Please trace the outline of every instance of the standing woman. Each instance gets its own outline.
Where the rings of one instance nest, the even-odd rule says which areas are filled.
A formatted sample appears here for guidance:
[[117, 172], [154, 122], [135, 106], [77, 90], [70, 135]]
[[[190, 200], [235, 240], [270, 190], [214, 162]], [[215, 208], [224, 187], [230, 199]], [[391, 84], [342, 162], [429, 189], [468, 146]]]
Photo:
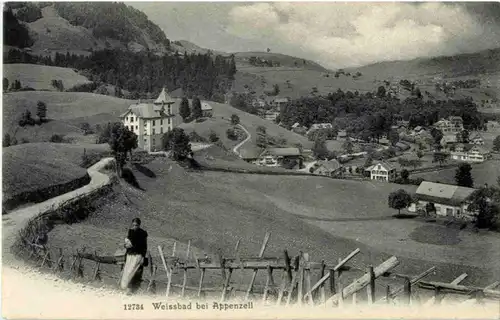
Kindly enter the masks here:
[[120, 285], [123, 290], [127, 289], [127, 293], [130, 294], [136, 291], [139, 287], [142, 280], [143, 267], [146, 261], [145, 257], [147, 252], [147, 241], [148, 233], [140, 227], [142, 221], [138, 218], [134, 218], [132, 221], [132, 227], [128, 230], [128, 234], [125, 240], [125, 248], [127, 248], [125, 265], [124, 267]]

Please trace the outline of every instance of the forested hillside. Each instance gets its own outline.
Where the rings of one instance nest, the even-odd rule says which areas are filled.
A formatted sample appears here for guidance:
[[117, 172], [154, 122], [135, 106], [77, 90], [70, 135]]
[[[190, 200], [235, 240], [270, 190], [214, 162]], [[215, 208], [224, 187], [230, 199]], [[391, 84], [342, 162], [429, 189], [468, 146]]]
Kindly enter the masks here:
[[297, 122], [301, 125], [308, 127], [314, 123], [333, 123], [336, 130], [345, 130], [352, 136], [367, 140], [371, 138], [379, 138], [383, 135], [389, 133], [392, 125], [396, 124], [397, 120], [408, 120], [411, 127], [431, 125], [443, 117], [447, 117], [451, 115], [461, 116], [464, 121], [464, 126], [469, 129], [482, 129], [484, 119], [478, 111], [475, 103], [471, 99], [449, 100], [440, 100], [434, 101], [413, 97], [401, 100], [385, 95], [381, 89], [376, 94], [370, 93], [362, 94], [345, 91], [340, 90], [323, 97], [311, 97], [294, 100], [290, 105], [281, 112], [280, 119], [288, 128]]
[[150, 47], [143, 37], [146, 33], [155, 43], [164, 45], [167, 50], [170, 46], [170, 42], [166, 37], [163, 31], [156, 25], [150, 21], [144, 13], [123, 3], [99, 2], [55, 2], [54, 7], [59, 15], [63, 18], [69, 21], [72, 25], [85, 27], [92, 30], [93, 35], [97, 38], [111, 38], [126, 42], [134, 41], [146, 47]]
[[[235, 62], [233, 57], [214, 56], [209, 54], [194, 54], [182, 56], [177, 54], [159, 56], [149, 52], [134, 52], [119, 50], [104, 50], [96, 51], [88, 56], [56, 53], [54, 57], [46, 56], [36, 56], [12, 48], [4, 59], [4, 63], [25, 63], [40, 64], [77, 69], [93, 83], [80, 88], [65, 88], [71, 91], [82, 91], [91, 92], [101, 84], [111, 84], [117, 87], [118, 91], [125, 90], [131, 93], [128, 98], [135, 99], [148, 96], [148, 93], [158, 93], [164, 85], [169, 90], [181, 88], [186, 96], [190, 98], [195, 96], [216, 101], [224, 101], [224, 95], [229, 89], [236, 70]], [[115, 96], [122, 97], [119, 91]]]

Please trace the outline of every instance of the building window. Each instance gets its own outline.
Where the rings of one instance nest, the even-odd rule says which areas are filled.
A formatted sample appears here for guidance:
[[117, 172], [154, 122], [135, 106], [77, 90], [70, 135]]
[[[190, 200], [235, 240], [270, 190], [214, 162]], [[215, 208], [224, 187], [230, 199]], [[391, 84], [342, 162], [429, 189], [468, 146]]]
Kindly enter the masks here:
[[172, 124], [171, 123], [170, 117], [168, 120], [168, 125]]
[[155, 120], [153, 120], [152, 123], [153, 126], [155, 126]]
[[152, 129], [152, 133], [154, 136], [155, 132], [155, 128]]
[[168, 109], [168, 114], [171, 114], [171, 107], [169, 104]]
[[160, 119], [160, 125], [163, 125], [163, 119]]
[[138, 130], [138, 126], [136, 124], [135, 129]]
[[160, 133], [163, 134], [163, 127], [160, 128]]

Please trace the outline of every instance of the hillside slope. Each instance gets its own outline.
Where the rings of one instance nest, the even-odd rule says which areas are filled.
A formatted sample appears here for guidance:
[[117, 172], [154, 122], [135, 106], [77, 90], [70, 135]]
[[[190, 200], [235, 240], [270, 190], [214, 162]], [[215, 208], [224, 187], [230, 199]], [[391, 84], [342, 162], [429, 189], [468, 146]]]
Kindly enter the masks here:
[[[31, 47], [32, 52], [36, 54], [46, 54], [52, 52], [69, 52], [79, 54], [87, 54], [94, 50], [113, 48], [128, 49], [134, 51], [143, 51], [148, 50], [158, 53], [165, 53], [170, 51], [170, 42], [160, 28], [149, 20], [145, 14], [138, 10], [123, 3], [99, 2], [57, 2], [55, 3], [41, 3], [37, 4], [21, 3], [9, 6], [17, 17], [29, 31], [29, 35], [33, 43]], [[19, 15], [19, 12], [29, 10], [30, 14]]]
[[[312, 62], [303, 63], [303, 59], [295, 58], [273, 53], [236, 53], [237, 72], [233, 90], [237, 92], [247, 92], [252, 93], [256, 96], [265, 96], [267, 92], [272, 91], [274, 85], [278, 85], [280, 90], [279, 95], [294, 98], [316, 94], [326, 94], [339, 89], [344, 91], [375, 92], [380, 85], [385, 86], [384, 81], [389, 81], [391, 86], [397, 85], [401, 79], [407, 79], [416, 83], [423, 93], [427, 91], [431, 96], [424, 96], [435, 99], [447, 99], [446, 95], [435, 88], [436, 82], [451, 82], [460, 80], [477, 79], [481, 80], [481, 85], [473, 88], [457, 88], [453, 98], [458, 99], [471, 96], [475, 101], [496, 99], [500, 96], [500, 48], [468, 54], [446, 57], [422, 58], [406, 61], [396, 61], [384, 62], [356, 68], [350, 68], [341, 73], [330, 71]], [[260, 66], [252, 65], [248, 59], [253, 56], [280, 62], [280, 66]], [[409, 96], [408, 92], [402, 90], [396, 94], [399, 98], [403, 99]], [[355, 76], [359, 71], [361, 75]]]
[[20, 80], [22, 87], [29, 87], [38, 90], [58, 91], [51, 83], [52, 80], [61, 80], [65, 89], [72, 88], [72, 87], [90, 82], [86, 77], [79, 74], [70, 68], [55, 67], [42, 65], [26, 64], [18, 63], [20, 64], [3, 64], [3, 77], [8, 79], [11, 84], [15, 80]]

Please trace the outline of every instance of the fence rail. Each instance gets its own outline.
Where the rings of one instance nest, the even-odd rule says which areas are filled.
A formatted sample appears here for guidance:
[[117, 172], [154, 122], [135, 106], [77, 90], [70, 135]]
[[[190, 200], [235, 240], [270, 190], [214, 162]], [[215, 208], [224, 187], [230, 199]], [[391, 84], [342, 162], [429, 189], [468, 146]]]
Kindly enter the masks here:
[[[416, 299], [414, 292], [418, 288], [435, 294], [426, 304], [440, 303], [446, 294], [458, 294], [467, 297], [469, 301], [481, 302], [485, 299], [500, 300], [500, 291], [494, 290], [500, 283], [495, 282], [484, 288], [459, 285], [468, 275], [462, 275], [450, 283], [427, 281], [423, 279], [436, 272], [436, 268], [432, 267], [416, 276], [402, 275], [393, 271], [399, 264], [397, 257], [391, 257], [379, 265], [362, 268], [347, 265], [362, 251], [356, 249], [333, 265], [328, 265], [324, 261], [318, 262], [311, 261], [308, 254], [302, 252], [292, 258], [285, 249], [281, 257], [270, 257], [264, 255], [271, 234], [267, 233], [257, 256], [239, 256], [239, 240], [235, 247], [234, 257], [215, 256], [211, 257], [197, 258], [190, 252], [191, 242], [187, 246], [188, 250], [184, 256], [176, 255], [176, 242], [170, 256], [166, 256], [163, 247], [158, 246], [158, 255], [153, 256], [148, 252], [149, 264], [146, 268], [146, 275], [142, 281], [145, 292], [151, 294], [161, 294], [167, 297], [172, 296], [174, 289], [180, 297], [188, 294], [202, 298], [207, 295], [216, 296], [222, 302], [234, 297], [239, 293], [247, 300], [256, 299], [281, 305], [299, 304], [341, 306], [351, 297], [353, 304], [363, 296], [369, 304], [378, 303], [391, 303], [397, 300], [406, 304]], [[32, 243], [24, 242], [24, 254], [39, 267], [60, 274], [64, 274], [72, 279], [100, 282], [106, 277], [117, 283], [120, 279], [125, 256], [101, 256], [95, 252], [89, 252], [84, 248], [68, 255], [61, 249]], [[383, 298], [376, 300], [376, 280], [381, 277], [400, 278], [404, 280], [404, 285], [392, 289], [388, 286]], [[251, 273], [248, 285], [231, 281], [236, 271]], [[205, 283], [208, 270], [221, 277], [222, 281], [216, 285]], [[360, 275], [348, 282], [344, 274], [354, 272]], [[265, 284], [256, 284], [256, 278], [259, 273], [265, 278]], [[188, 279], [197, 280], [198, 285], [188, 285]], [[103, 270], [104, 265], [113, 266], [114, 271]], [[174, 280], [173, 274], [183, 278]], [[360, 293], [366, 289], [366, 296]], [[164, 286], [161, 291], [158, 285]]]

